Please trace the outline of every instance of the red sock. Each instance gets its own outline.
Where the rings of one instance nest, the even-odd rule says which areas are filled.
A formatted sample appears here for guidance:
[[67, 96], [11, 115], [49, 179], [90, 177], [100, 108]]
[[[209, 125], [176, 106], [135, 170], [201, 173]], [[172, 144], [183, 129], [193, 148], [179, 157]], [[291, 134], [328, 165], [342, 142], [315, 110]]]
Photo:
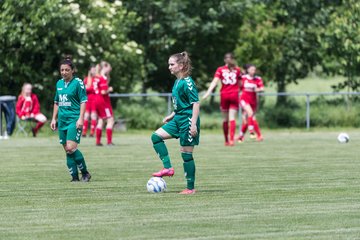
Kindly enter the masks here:
[[90, 132], [90, 136], [91, 134], [93, 137], [97, 123], [97, 120], [91, 120]]
[[35, 131], [36, 134], [40, 128], [46, 123], [44, 122], [37, 122], [37, 126], [36, 124], [34, 131]]
[[253, 116], [249, 117], [248, 118], [248, 128], [250, 133], [252, 133], [254, 130], [254, 125]]
[[106, 130], [107, 140], [107, 144], [111, 144], [112, 142], [112, 134], [113, 130], [111, 128], [107, 128]]
[[246, 131], [247, 131], [248, 125], [247, 123], [244, 124], [243, 122], [242, 125], [240, 135], [241, 136], [245, 135]]
[[233, 143], [235, 134], [236, 126], [236, 122], [235, 120], [231, 120], [230, 123], [230, 141], [232, 141]]
[[225, 140], [225, 142], [228, 142], [228, 136], [229, 130], [229, 126], [227, 121], [224, 121], [223, 124], [223, 129]]
[[84, 122], [82, 134], [83, 136], [87, 134], [87, 132], [89, 121], [88, 120], [84, 120]]
[[101, 142], [102, 129], [96, 128], [96, 144], [100, 144]]
[[261, 136], [260, 128], [259, 127], [258, 123], [256, 119], [253, 120], [254, 125], [254, 129], [257, 135], [257, 136]]

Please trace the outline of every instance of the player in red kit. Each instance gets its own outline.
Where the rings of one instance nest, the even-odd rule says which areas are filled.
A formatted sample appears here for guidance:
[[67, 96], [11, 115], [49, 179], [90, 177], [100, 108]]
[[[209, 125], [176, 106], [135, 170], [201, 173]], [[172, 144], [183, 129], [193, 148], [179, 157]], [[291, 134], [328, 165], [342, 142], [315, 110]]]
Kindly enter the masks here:
[[257, 109], [257, 92], [261, 92], [264, 91], [264, 86], [261, 77], [255, 75], [256, 73], [256, 66], [249, 63], [246, 67], [246, 74], [242, 76], [241, 87], [240, 105], [241, 105], [243, 112], [243, 119], [240, 134], [238, 141], [243, 143], [244, 139], [244, 135], [249, 128], [250, 136], [254, 136], [254, 130], [256, 134], [257, 141], [262, 141], [263, 137], [261, 134], [259, 126], [255, 116]]
[[39, 130], [45, 123], [47, 119], [44, 114], [43, 115], [40, 111], [40, 104], [38, 98], [36, 94], [32, 93], [32, 85], [29, 83], [24, 83], [21, 93], [18, 98], [18, 100], [16, 104], [16, 112], [19, 118], [23, 120], [28, 120], [33, 119], [37, 123], [35, 127], [32, 130], [33, 137], [36, 137]]
[[89, 119], [91, 119], [90, 124], [90, 137], [94, 137], [95, 130], [97, 123], [97, 115], [95, 102], [96, 98], [94, 84], [95, 80], [96, 68], [95, 66], [91, 66], [88, 73], [88, 76], [84, 78], [84, 84], [86, 88], [86, 92], [87, 94], [88, 100], [86, 103], [86, 110], [84, 116], [84, 120], [83, 131], [82, 133], [83, 137], [86, 137], [89, 124]]
[[112, 69], [110, 64], [104, 61], [100, 65], [96, 66], [100, 69], [100, 74], [97, 74], [96, 81], [97, 88], [96, 89], [96, 106], [97, 112], [99, 117], [98, 122], [96, 129], [96, 146], [102, 146], [101, 140], [103, 125], [104, 127], [104, 120], [106, 120], [106, 124], [107, 146], [113, 146], [112, 137], [114, 122], [113, 111], [110, 100], [109, 93], [113, 91], [112, 87], [108, 85], [109, 79], [110, 81], [109, 74]]
[[[224, 59], [225, 65], [217, 69], [214, 77], [206, 93], [203, 97], [204, 100], [211, 94], [217, 85], [220, 80], [222, 85], [220, 92], [220, 110], [222, 111], [223, 119], [223, 129], [225, 140], [225, 146], [234, 146], [234, 139], [236, 128], [236, 119], [237, 113], [239, 109], [239, 90], [241, 75], [241, 70], [236, 64], [234, 57], [232, 53], [226, 53]], [[229, 134], [229, 126], [230, 128], [230, 137]]]

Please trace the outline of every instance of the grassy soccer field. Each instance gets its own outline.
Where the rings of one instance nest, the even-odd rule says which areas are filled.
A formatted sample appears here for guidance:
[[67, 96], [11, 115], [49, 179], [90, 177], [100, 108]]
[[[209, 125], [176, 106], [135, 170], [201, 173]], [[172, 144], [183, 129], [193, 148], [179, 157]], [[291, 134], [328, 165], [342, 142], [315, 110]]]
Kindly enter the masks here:
[[57, 137], [17, 138], [0, 142], [0, 239], [178, 239], [360, 239], [360, 159], [359, 152], [360, 130], [348, 130], [351, 139], [349, 144], [340, 144], [336, 142], [337, 131], [302, 132], [281, 130], [265, 132], [266, 141], [261, 143], [247, 142], [232, 148], [223, 147], [221, 133], [203, 132], [200, 147], [196, 148], [195, 158], [197, 165], [197, 194], [192, 196], [181, 196], [177, 194], [185, 185], [177, 140], [167, 141], [176, 172], [172, 179], [166, 178], [169, 192], [162, 194], [148, 194], [145, 186], [150, 174], [161, 166], [150, 144], [149, 133], [118, 134], [115, 139], [116, 147], [94, 147], [94, 139], [83, 139], [81, 146], [93, 178], [91, 183], [70, 183], [61, 146], [57, 144]]

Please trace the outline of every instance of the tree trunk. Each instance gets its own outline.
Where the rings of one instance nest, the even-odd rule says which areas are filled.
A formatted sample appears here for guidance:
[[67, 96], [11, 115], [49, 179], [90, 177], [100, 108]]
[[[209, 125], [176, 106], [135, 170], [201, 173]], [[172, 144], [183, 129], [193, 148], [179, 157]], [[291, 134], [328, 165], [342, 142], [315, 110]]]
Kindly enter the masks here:
[[[280, 77], [276, 79], [278, 80], [277, 84], [277, 92], [280, 93], [286, 92], [286, 83], [284, 77]], [[286, 104], [287, 98], [286, 96], [277, 96], [276, 106], [282, 106]]]

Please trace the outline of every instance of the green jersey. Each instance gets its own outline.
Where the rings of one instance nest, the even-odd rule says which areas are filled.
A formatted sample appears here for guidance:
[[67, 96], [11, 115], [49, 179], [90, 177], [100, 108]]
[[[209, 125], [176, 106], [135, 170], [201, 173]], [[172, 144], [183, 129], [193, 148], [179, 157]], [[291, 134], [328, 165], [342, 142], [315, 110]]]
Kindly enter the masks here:
[[83, 81], [80, 79], [75, 77], [71, 80], [67, 84], [63, 78], [59, 80], [56, 85], [56, 92], [54, 100], [55, 104], [57, 104], [59, 108], [58, 113], [58, 130], [65, 130], [73, 123], [77, 121], [80, 115], [80, 109], [81, 103], [87, 102], [87, 97], [85, 87]]
[[195, 84], [192, 78], [191, 77], [187, 77], [183, 79], [178, 79], [176, 80], [172, 90], [172, 96], [174, 111], [175, 113], [180, 114], [186, 113], [187, 114], [192, 114], [192, 107], [193, 103], [199, 102], [198, 92]]

